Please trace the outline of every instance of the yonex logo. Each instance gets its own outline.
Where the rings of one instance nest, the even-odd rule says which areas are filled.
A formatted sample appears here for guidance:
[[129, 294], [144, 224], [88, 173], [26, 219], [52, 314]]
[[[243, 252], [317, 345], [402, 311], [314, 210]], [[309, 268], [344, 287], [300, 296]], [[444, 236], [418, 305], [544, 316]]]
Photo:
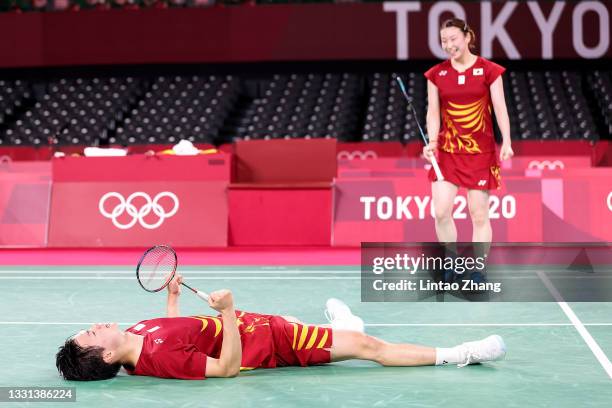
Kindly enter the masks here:
[[[138, 221], [142, 227], [149, 229], [155, 229], [159, 227], [165, 219], [171, 217], [176, 214], [179, 208], [179, 201], [177, 196], [173, 192], [165, 191], [157, 194], [153, 199], [147, 194], [143, 192], [138, 192], [132, 193], [126, 200], [119, 192], [110, 192], [103, 195], [99, 201], [99, 211], [105, 218], [110, 218], [116, 227], [123, 230], [132, 228]], [[158, 203], [163, 197], [168, 197], [173, 203], [172, 209], [168, 211]], [[109, 212], [105, 208], [106, 202], [114, 198], [118, 201], [114, 208]], [[147, 223], [144, 218], [152, 212], [160, 219], [151, 224]], [[117, 219], [125, 212], [133, 218], [128, 223], [122, 223]], [[137, 209], [133, 202], [138, 198], [142, 198], [146, 201], [143, 206]]]
[[360, 151], [354, 151], [350, 152], [345, 150], [338, 152], [337, 157], [338, 160], [351, 160], [358, 159], [362, 160], [369, 159], [374, 159], [378, 158], [377, 152], [370, 150], [364, 152]]
[[441, 76], [445, 76], [447, 74], [447, 70], [441, 70], [438, 75]]
[[607, 205], [609, 210], [612, 211], [612, 192], [610, 192], [607, 197]]
[[487, 182], [487, 180], [479, 180], [478, 182], [478, 186], [485, 186]]
[[562, 161], [558, 160], [552, 161], [546, 160], [540, 161], [534, 160], [528, 163], [528, 169], [541, 169], [554, 170], [558, 168], [560, 169], [564, 169], [564, 164]]

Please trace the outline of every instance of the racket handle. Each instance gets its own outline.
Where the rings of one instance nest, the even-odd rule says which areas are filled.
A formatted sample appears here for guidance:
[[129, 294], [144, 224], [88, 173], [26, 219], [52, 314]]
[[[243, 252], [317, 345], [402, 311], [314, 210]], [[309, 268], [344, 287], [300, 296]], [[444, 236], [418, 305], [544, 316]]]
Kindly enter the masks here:
[[444, 178], [441, 172], [439, 167], [435, 156], [432, 156], [431, 164], [432, 164], [434, 171], [436, 175], [437, 181], [444, 181]]
[[199, 297], [205, 301], [208, 302], [209, 295], [206, 293], [196, 289], [190, 286], [183, 282], [181, 282], [182, 285], [186, 287]]
[[209, 296], [208, 294], [199, 290], [196, 290], [196, 295], [205, 301], [208, 302]]

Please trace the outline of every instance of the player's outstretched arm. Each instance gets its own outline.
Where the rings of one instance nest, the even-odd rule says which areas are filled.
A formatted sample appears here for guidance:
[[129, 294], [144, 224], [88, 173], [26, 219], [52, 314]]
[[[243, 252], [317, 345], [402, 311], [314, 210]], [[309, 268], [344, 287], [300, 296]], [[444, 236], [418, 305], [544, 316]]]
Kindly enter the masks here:
[[221, 313], [223, 324], [223, 337], [220, 355], [218, 359], [207, 357], [205, 377], [234, 377], [239, 374], [242, 357], [241, 342], [240, 336], [237, 325], [232, 293], [228, 290], [221, 290], [210, 293], [209, 300], [210, 307]]
[[183, 279], [182, 275], [177, 273], [167, 287], [167, 302], [166, 307], [167, 313], [167, 317], [180, 317], [179, 300], [181, 290], [181, 283]]

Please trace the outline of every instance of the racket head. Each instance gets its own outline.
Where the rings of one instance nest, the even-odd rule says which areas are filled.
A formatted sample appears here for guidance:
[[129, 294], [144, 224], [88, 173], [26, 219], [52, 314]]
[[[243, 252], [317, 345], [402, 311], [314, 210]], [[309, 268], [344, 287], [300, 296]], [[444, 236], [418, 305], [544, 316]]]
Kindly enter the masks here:
[[167, 245], [157, 245], [150, 248], [143, 254], [138, 263], [136, 270], [137, 279], [140, 285], [144, 290], [152, 293], [161, 291], [166, 287], [173, 278], [175, 274], [178, 262], [176, 253], [173, 248]]

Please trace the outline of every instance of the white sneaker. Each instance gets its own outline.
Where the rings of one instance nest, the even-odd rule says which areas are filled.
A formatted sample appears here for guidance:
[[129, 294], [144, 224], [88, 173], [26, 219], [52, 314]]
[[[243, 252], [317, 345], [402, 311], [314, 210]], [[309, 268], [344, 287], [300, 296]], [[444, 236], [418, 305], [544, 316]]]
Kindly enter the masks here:
[[334, 330], [342, 330], [355, 331], [364, 333], [364, 322], [360, 317], [353, 315], [349, 307], [345, 303], [338, 299], [334, 298], [327, 299], [326, 306], [325, 315]]
[[493, 335], [484, 339], [477, 341], [463, 343], [463, 344], [459, 346], [465, 354], [465, 362], [457, 365], [459, 367], [463, 367], [470, 364], [474, 364], [487, 361], [495, 361], [504, 359], [506, 352], [506, 346], [500, 335]]

